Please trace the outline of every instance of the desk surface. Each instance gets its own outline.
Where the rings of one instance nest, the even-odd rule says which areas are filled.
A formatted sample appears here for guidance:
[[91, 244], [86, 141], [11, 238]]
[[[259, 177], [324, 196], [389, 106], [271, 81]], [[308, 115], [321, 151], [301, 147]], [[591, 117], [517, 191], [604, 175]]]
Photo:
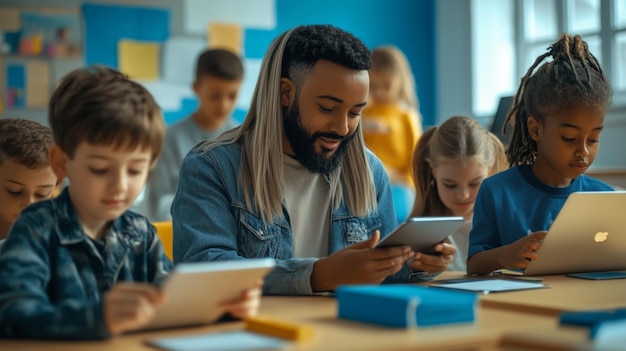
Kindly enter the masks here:
[[[477, 308], [477, 319], [476, 323], [441, 327], [406, 329], [395, 329], [336, 319], [337, 303], [333, 297], [263, 297], [260, 315], [297, 323], [314, 327], [315, 335], [312, 340], [290, 344], [286, 350], [453, 350], [497, 350], [502, 334], [530, 326], [543, 326], [547, 328], [555, 328], [555, 320], [546, 316], [518, 313], [502, 309]], [[40, 341], [42, 342], [9, 340], [0, 342], [0, 350], [36, 350], [55, 351], [88, 350], [92, 351], [107, 350], [157, 350], [144, 344], [146, 340], [169, 336], [189, 335], [243, 329], [243, 322], [235, 322], [204, 327], [133, 334], [117, 337], [106, 341], [74, 342]]]
[[[559, 276], [544, 277], [544, 282], [552, 288], [546, 289], [499, 293], [482, 296], [475, 323], [427, 328], [394, 329], [337, 319], [337, 301], [331, 297], [263, 297], [260, 315], [311, 326], [315, 329], [315, 337], [311, 340], [291, 344], [286, 350], [462, 350], [538, 349], [542, 345], [559, 345], [551, 349], [565, 349], [569, 346], [586, 340], [586, 332], [582, 329], [565, 330], [559, 327], [556, 315], [561, 310], [579, 310], [626, 306], [626, 280], [589, 281]], [[96, 351], [103, 350], [157, 350], [144, 344], [146, 340], [163, 337], [215, 333], [231, 330], [241, 330], [245, 327], [241, 321], [210, 326], [124, 335], [104, 341], [80, 342], [27, 341], [11, 340], [0, 341], [0, 350], [43, 350], [47, 351], [84, 350]], [[445, 274], [441, 278], [451, 278], [455, 275]], [[537, 336], [527, 341], [529, 334]]]
[[481, 306], [486, 307], [504, 308], [510, 310], [543, 314], [555, 316], [565, 311], [581, 311], [599, 309], [608, 309], [622, 307], [626, 307], [626, 279], [604, 280], [588, 280], [563, 276], [543, 276], [543, 283], [550, 287], [546, 289], [527, 290], [492, 294], [481, 296]]

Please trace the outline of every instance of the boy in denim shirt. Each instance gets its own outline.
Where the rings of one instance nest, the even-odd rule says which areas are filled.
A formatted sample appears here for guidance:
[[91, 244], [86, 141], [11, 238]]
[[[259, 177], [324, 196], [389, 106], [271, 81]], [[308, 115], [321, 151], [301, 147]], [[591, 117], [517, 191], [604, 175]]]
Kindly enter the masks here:
[[[55, 143], [50, 152], [50, 163], [59, 179], [68, 178], [70, 183], [57, 198], [36, 204], [23, 211], [13, 227], [0, 255], [0, 336], [9, 337], [76, 339], [103, 338], [146, 326], [153, 316], [156, 307], [166, 298], [158, 287], [172, 267], [152, 226], [145, 217], [128, 211], [144, 185], [150, 168], [161, 151], [165, 128], [160, 108], [146, 89], [115, 70], [102, 67], [90, 67], [73, 71], [64, 78], [50, 99], [49, 116]], [[223, 306], [238, 318], [253, 313], [258, 306], [259, 288], [248, 291], [241, 299]]]
[[32, 203], [50, 198], [57, 184], [57, 178], [50, 166], [48, 159], [49, 150], [53, 143], [52, 133], [50, 129], [38, 123], [28, 120], [13, 118], [0, 119], [0, 187], [0, 204], [0, 246], [6, 237], [11, 226], [25, 207]]

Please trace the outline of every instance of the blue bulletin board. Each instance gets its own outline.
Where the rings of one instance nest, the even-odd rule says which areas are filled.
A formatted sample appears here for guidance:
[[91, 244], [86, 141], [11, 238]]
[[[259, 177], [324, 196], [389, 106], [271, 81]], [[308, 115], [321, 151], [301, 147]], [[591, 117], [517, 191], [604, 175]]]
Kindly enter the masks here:
[[163, 9], [127, 6], [117, 6], [94, 4], [84, 4], [81, 8], [85, 25], [85, 65], [101, 64], [118, 69], [118, 43], [120, 39], [128, 39], [157, 42], [164, 42], [169, 36], [170, 31], [169, 14], [168, 9]]
[[6, 64], [6, 90], [5, 103], [7, 108], [25, 108], [26, 81], [26, 70], [24, 64]]

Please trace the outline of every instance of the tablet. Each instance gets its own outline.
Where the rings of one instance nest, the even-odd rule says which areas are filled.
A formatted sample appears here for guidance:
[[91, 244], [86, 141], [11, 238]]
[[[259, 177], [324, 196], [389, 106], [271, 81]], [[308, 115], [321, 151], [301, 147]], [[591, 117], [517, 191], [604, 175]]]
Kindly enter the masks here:
[[380, 240], [376, 247], [385, 247], [406, 245], [411, 247], [416, 252], [420, 252], [430, 254], [439, 254], [434, 250], [434, 246], [442, 241], [464, 223], [464, 218], [459, 216], [450, 216], [448, 217], [412, 217], [408, 219], [388, 235]]
[[605, 271], [603, 272], [594, 272], [576, 273], [568, 274], [565, 276], [584, 279], [595, 280], [621, 279], [626, 279], [626, 271]]
[[245, 290], [253, 287], [259, 280], [264, 278], [275, 266], [275, 260], [271, 258], [262, 258], [225, 261], [219, 261], [177, 264], [164, 283], [162, 287], [167, 295], [167, 300], [161, 305], [157, 307], [155, 318], [142, 330], [185, 326], [206, 324], [214, 322], [220, 318], [223, 314], [219, 307], [222, 302], [241, 296]]

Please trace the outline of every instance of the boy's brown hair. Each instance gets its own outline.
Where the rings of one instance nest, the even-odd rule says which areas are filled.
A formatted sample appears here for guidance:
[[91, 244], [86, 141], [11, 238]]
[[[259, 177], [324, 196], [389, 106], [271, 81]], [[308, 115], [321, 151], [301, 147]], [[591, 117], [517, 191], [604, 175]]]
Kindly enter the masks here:
[[55, 142], [71, 159], [79, 144], [85, 141], [94, 145], [111, 145], [115, 147], [133, 149], [139, 147], [151, 150], [153, 164], [161, 151], [164, 142], [165, 126], [160, 107], [146, 88], [114, 69], [102, 66], [91, 66], [74, 70], [66, 75], [54, 92], [49, 102], [49, 120]]
[[243, 79], [244, 70], [242, 60], [234, 53], [224, 49], [209, 49], [201, 53], [196, 63], [195, 79], [197, 83], [202, 77], [211, 76], [227, 80], [239, 80]]
[[49, 151], [53, 143], [53, 138], [51, 129], [36, 122], [28, 120], [15, 118], [4, 118], [0, 120], [0, 165], [7, 159], [11, 159], [20, 164], [32, 169], [49, 166]]

